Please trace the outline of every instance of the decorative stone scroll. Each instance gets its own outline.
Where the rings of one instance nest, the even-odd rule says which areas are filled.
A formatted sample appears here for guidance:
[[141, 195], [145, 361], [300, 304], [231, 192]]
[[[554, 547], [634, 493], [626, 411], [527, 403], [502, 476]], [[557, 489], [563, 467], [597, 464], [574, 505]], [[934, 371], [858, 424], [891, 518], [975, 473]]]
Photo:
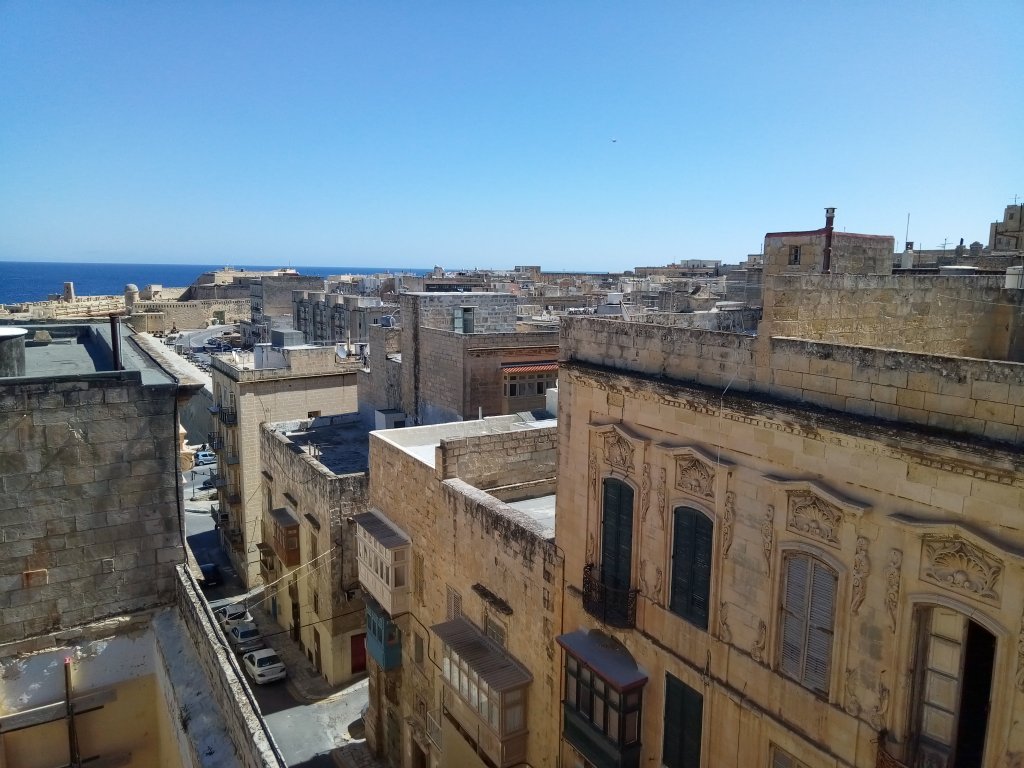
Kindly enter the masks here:
[[594, 498], [596, 503], [597, 496], [598, 478], [599, 472], [598, 461], [596, 453], [591, 453], [589, 460], [589, 482], [592, 495]]
[[891, 630], [895, 632], [897, 624], [896, 620], [900, 594], [901, 582], [901, 572], [903, 557], [902, 550], [894, 548], [890, 550], [889, 561], [885, 571], [886, 590], [885, 599], [885, 604], [889, 617]]
[[751, 656], [756, 663], [765, 664], [765, 659], [767, 640], [767, 625], [763, 620], [759, 620], [758, 627], [758, 634], [751, 651]]
[[1003, 569], [1002, 563], [993, 556], [959, 536], [925, 536], [922, 577], [946, 589], [998, 604], [1000, 596], [996, 589]]
[[641, 523], [645, 523], [650, 505], [650, 499], [651, 481], [650, 472], [651, 466], [649, 462], [645, 462], [642, 468], [641, 481], [640, 506], [642, 511], [641, 518]]
[[713, 469], [698, 458], [691, 456], [676, 456], [676, 465], [675, 488], [697, 497], [710, 500], [714, 498], [714, 487], [715, 473]]
[[791, 491], [788, 495], [788, 510], [787, 529], [814, 538], [835, 547], [840, 545], [838, 534], [843, 520], [843, 511], [833, 504], [808, 491]]
[[616, 433], [609, 433], [604, 436], [604, 457], [607, 464], [627, 474], [631, 474], [633, 470], [633, 462], [634, 446], [624, 437]]
[[724, 513], [722, 524], [722, 554], [723, 558], [727, 558], [733, 541], [733, 532], [735, 521], [735, 502], [736, 496], [734, 492], [728, 491], [725, 496]]
[[768, 505], [764, 520], [761, 525], [762, 550], [766, 560], [768, 576], [771, 574], [772, 555], [774, 543], [774, 523], [775, 511], [774, 506]]
[[1024, 615], [1022, 615], [1021, 626], [1018, 639], [1017, 650], [1016, 685], [1019, 691], [1024, 692]]
[[851, 607], [851, 613], [857, 614], [864, 600], [866, 592], [866, 584], [870, 569], [870, 561], [867, 553], [869, 542], [866, 537], [861, 536], [857, 538], [856, 551], [853, 562], [853, 577]]
[[728, 602], [720, 601], [719, 618], [719, 636], [722, 641], [729, 644], [732, 640], [731, 630], [728, 623], [729, 617], [729, 606]]
[[667, 471], [663, 466], [660, 470], [660, 481], [657, 488], [659, 521], [663, 530], [665, 526], [665, 518], [667, 510]]
[[656, 567], [655, 572], [655, 584], [652, 598], [655, 603], [659, 605], [663, 605], [662, 600], [662, 592], [664, 577], [664, 570], [660, 567]]

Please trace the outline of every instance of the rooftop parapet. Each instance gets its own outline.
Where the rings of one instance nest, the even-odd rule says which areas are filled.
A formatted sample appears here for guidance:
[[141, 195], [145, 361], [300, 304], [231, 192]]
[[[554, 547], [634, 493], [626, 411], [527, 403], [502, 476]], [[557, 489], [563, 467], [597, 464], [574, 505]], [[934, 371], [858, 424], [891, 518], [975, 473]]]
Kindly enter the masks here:
[[854, 346], [781, 337], [768, 338], [590, 317], [567, 317], [562, 320], [560, 356], [565, 366], [590, 365], [670, 381], [732, 391], [745, 391], [793, 402], [810, 404], [853, 415], [926, 427], [1018, 445], [1024, 443], [1024, 364], [919, 353], [864, 346]]

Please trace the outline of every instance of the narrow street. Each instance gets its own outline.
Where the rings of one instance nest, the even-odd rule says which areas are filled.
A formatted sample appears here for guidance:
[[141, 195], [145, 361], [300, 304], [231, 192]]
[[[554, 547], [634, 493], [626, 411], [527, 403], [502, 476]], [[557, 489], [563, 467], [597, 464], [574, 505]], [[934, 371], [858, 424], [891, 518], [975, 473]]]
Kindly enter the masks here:
[[[269, 728], [290, 768], [371, 768], [379, 764], [370, 757], [366, 749], [359, 720], [367, 699], [367, 680], [363, 678], [345, 688], [331, 688], [287, 635], [261, 607], [255, 606], [250, 610], [268, 645], [276, 651], [288, 670], [288, 677], [285, 681], [259, 685], [246, 678]], [[205, 598], [216, 608], [244, 594], [243, 584], [222, 548], [209, 509], [213, 502], [205, 497], [209, 494], [197, 490], [198, 496], [192, 502], [193, 480], [189, 471], [185, 486], [186, 511], [185, 520], [187, 542], [198, 563], [214, 562], [221, 568], [222, 584], [204, 590]], [[212, 467], [196, 467], [195, 485], [199, 485]]]

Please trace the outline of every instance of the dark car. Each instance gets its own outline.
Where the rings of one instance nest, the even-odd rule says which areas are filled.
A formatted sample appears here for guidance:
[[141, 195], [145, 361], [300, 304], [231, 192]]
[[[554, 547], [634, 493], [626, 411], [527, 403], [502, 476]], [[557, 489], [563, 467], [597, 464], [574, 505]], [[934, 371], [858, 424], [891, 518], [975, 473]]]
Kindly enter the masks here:
[[199, 485], [201, 490], [211, 489], [215, 487], [215, 482], [214, 478], [208, 477]]
[[222, 583], [221, 575], [219, 566], [213, 562], [199, 565], [202, 577], [202, 582], [201, 587], [206, 588], [216, 586]]

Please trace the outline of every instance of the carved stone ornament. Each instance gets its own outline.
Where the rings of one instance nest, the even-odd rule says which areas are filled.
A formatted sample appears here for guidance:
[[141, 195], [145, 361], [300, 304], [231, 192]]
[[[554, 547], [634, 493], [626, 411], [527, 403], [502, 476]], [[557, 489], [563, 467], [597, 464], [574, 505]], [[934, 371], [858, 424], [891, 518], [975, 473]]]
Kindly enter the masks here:
[[595, 563], [596, 547], [595, 537], [593, 532], [588, 532], [587, 555], [587, 563]]
[[592, 494], [595, 499], [597, 498], [597, 489], [599, 469], [597, 456], [595, 453], [591, 453], [589, 460], [589, 482]]
[[774, 543], [774, 523], [775, 511], [774, 506], [768, 505], [764, 520], [761, 525], [762, 550], [766, 560], [768, 575], [771, 573], [772, 554]]
[[733, 532], [735, 520], [735, 502], [736, 496], [734, 492], [728, 491], [725, 497], [725, 508], [722, 525], [722, 554], [723, 558], [727, 558], [733, 541]]
[[732, 639], [731, 630], [728, 624], [729, 616], [729, 606], [728, 602], [723, 601], [720, 603], [719, 618], [719, 636], [722, 641], [726, 643], [731, 643]]
[[676, 458], [676, 470], [675, 487], [694, 496], [706, 499], [714, 499], [714, 486], [715, 472], [704, 462], [692, 456], [681, 456]]
[[657, 489], [659, 520], [662, 529], [664, 529], [665, 523], [665, 517], [667, 506], [667, 471], [664, 467], [660, 469], [660, 481]]
[[897, 622], [897, 611], [899, 602], [901, 583], [901, 572], [903, 557], [902, 551], [894, 548], [890, 550], [889, 561], [885, 571], [886, 590], [885, 599], [885, 605], [889, 617], [891, 630], [895, 633]]
[[949, 590], [998, 603], [1000, 597], [996, 589], [1003, 567], [1000, 561], [962, 538], [955, 536], [926, 537], [924, 544], [925, 561], [923, 565], [923, 577]]
[[634, 447], [626, 438], [616, 433], [606, 434], [604, 440], [604, 457], [607, 464], [628, 474], [632, 472]]
[[1021, 626], [1018, 639], [1017, 652], [1016, 685], [1019, 691], [1024, 692], [1024, 615], [1022, 615]]
[[874, 729], [880, 732], [886, 726], [886, 718], [889, 706], [890, 691], [880, 677], [876, 688], [877, 703], [872, 711], [871, 722]]
[[809, 492], [789, 492], [788, 529], [807, 536], [818, 539], [833, 546], [839, 546], [838, 534], [843, 518], [843, 513], [838, 507]]
[[765, 664], [765, 658], [767, 639], [767, 625], [763, 620], [759, 620], [758, 627], [758, 634], [751, 651], [751, 656], [756, 663]]
[[857, 717], [861, 712], [862, 707], [856, 693], [856, 686], [857, 670], [852, 668], [847, 668], [845, 678], [845, 691], [846, 699], [845, 710], [852, 716]]
[[662, 590], [664, 578], [664, 570], [660, 567], [656, 567], [656, 576], [655, 585], [652, 597], [654, 603], [662, 606]]
[[865, 598], [867, 577], [870, 571], [870, 561], [867, 553], [869, 542], [867, 538], [862, 536], [857, 539], [856, 550], [853, 562], [853, 576], [851, 610], [852, 614], [857, 614]]
[[640, 504], [642, 512], [641, 519], [641, 523], [645, 523], [650, 505], [650, 493], [651, 487], [650, 466], [650, 462], [645, 462], [642, 467], [641, 484]]

